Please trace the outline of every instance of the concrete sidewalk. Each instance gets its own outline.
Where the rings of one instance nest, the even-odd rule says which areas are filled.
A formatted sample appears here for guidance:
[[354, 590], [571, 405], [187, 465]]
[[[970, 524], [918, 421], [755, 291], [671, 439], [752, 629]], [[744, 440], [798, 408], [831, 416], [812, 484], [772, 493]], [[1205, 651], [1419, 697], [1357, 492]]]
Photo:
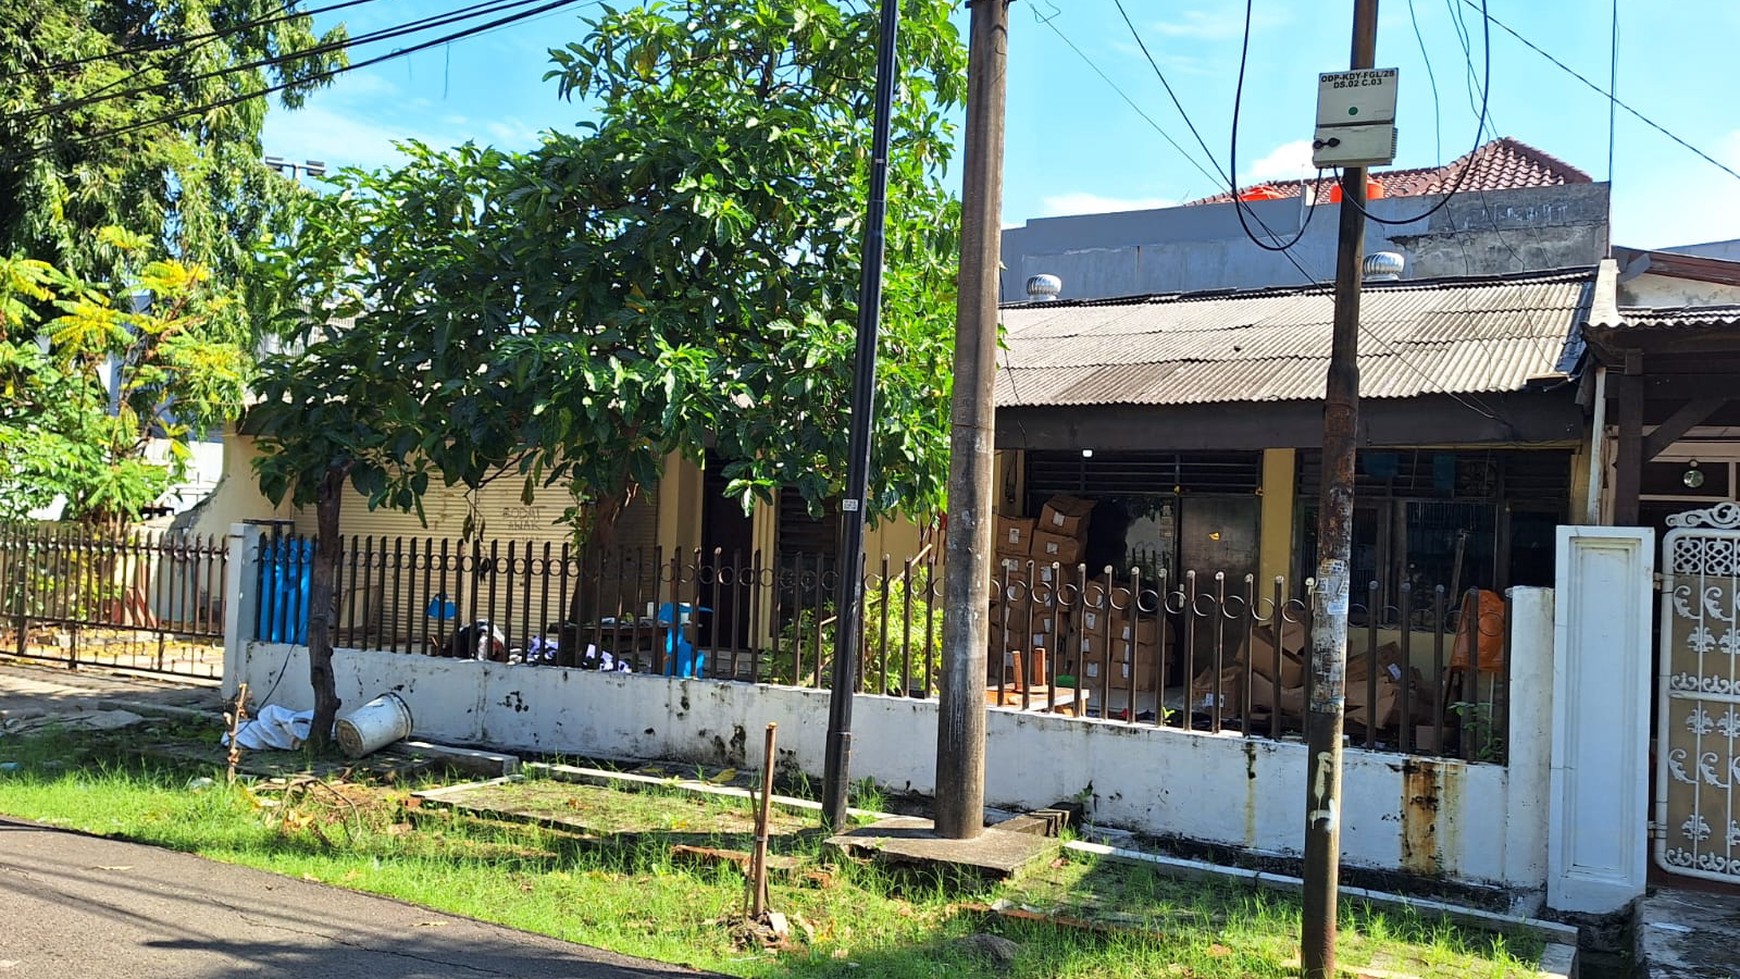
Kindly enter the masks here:
[[208, 685], [184, 684], [90, 670], [73, 670], [47, 665], [28, 665], [14, 661], [0, 662], [0, 712], [46, 712], [54, 714], [73, 714], [100, 709], [105, 700], [209, 711], [215, 718], [223, 709], [223, 700], [217, 689]]
[[[699, 975], [688, 969], [640, 960], [369, 896], [142, 845], [57, 830], [0, 817], [0, 976], [38, 979], [227, 979], [231, 977], [288, 976], [303, 979], [467, 979], [490, 976], [535, 979], [646, 979]], [[217, 716], [224, 706], [215, 688], [92, 672], [0, 662], [0, 715], [29, 716], [45, 713], [70, 720], [124, 704], [190, 709]]]
[[686, 969], [627, 957], [365, 895], [146, 846], [64, 832], [0, 817], [0, 964], [0, 976], [36, 979], [226, 979], [230, 977], [287, 976], [309, 979], [469, 979], [476, 977], [639, 979], [701, 975]]

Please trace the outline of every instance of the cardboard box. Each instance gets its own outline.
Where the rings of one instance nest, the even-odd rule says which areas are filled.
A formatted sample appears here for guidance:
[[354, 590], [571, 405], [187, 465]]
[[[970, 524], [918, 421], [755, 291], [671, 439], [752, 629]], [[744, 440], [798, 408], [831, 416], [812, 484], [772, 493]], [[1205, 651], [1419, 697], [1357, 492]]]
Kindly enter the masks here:
[[1031, 554], [1035, 561], [1049, 563], [1055, 562], [1066, 567], [1073, 566], [1082, 559], [1084, 548], [1082, 542], [1076, 538], [1041, 530], [1034, 533]]
[[1109, 635], [1126, 642], [1130, 641], [1133, 637], [1125, 633], [1129, 622], [1127, 615], [1122, 610], [1088, 607], [1081, 610], [1077, 617], [1080, 630], [1098, 635]]
[[[1157, 650], [1160, 631], [1160, 622], [1156, 617], [1139, 615], [1134, 618], [1124, 617], [1116, 626], [1114, 633], [1115, 637], [1130, 642]], [[1167, 631], [1170, 638], [1170, 623], [1167, 624]]]
[[[1279, 686], [1284, 689], [1299, 687], [1304, 683], [1304, 658], [1309, 639], [1305, 624], [1297, 622], [1283, 622], [1280, 636], [1281, 662]], [[1271, 625], [1258, 627], [1252, 631], [1250, 661], [1255, 672], [1271, 681], [1275, 681], [1275, 629]]]
[[1094, 505], [1093, 501], [1065, 495], [1051, 497], [1043, 507], [1039, 520], [1039, 530], [1070, 537], [1081, 537], [1089, 524]]
[[998, 555], [1026, 556], [1031, 553], [1033, 537], [1037, 524], [1037, 518], [1010, 517], [999, 514], [996, 519], [995, 538], [995, 550]]
[[[1225, 666], [1221, 671], [1218, 686], [1212, 669], [1202, 671], [1191, 682], [1190, 709], [1195, 712], [1211, 711], [1218, 695], [1223, 719], [1240, 717], [1243, 707], [1243, 700], [1247, 671], [1243, 662]], [[1283, 718], [1297, 721], [1303, 718], [1305, 702], [1303, 686], [1277, 689], [1271, 680], [1261, 673], [1250, 672], [1251, 712], [1254, 720], [1267, 720], [1278, 710]]]

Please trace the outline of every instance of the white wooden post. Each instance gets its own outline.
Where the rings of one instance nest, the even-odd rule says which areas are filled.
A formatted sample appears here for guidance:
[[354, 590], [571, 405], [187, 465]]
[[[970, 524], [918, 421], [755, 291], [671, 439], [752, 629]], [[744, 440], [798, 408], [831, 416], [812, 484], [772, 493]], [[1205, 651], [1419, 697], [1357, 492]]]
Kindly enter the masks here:
[[1648, 854], [1648, 752], [1651, 687], [1654, 530], [1648, 528], [1571, 526], [1558, 528], [1552, 748], [1548, 853], [1548, 906], [1562, 911], [1608, 913], [1623, 910], [1645, 891]]
[[233, 523], [227, 536], [228, 551], [225, 590], [224, 665], [221, 689], [226, 699], [234, 699], [243, 675], [244, 659], [249, 643], [253, 640], [260, 598], [258, 561], [262, 534], [259, 525]]

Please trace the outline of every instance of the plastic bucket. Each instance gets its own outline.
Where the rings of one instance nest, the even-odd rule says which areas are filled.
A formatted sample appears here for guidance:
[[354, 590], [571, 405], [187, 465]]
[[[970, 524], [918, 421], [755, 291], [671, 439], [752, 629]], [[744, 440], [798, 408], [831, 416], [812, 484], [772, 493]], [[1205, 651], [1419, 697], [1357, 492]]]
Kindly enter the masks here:
[[410, 735], [413, 725], [412, 715], [407, 704], [396, 693], [384, 693], [336, 721], [336, 738], [343, 753], [350, 758], [360, 758]]

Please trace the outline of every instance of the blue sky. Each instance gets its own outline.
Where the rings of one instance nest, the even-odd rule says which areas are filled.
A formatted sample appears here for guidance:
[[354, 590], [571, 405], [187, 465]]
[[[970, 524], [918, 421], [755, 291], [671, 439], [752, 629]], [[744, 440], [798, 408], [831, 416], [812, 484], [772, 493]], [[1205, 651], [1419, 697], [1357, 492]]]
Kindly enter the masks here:
[[[1022, 0], [1011, 7], [1004, 224], [1056, 214], [1161, 206], [1224, 190], [1184, 157], [1116, 91], [1120, 89], [1206, 169], [1213, 172], [1110, 0]], [[274, 109], [266, 125], [266, 153], [339, 165], [377, 166], [393, 162], [392, 140], [409, 137], [444, 146], [470, 140], [523, 150], [534, 145], [540, 130], [571, 128], [582, 115], [542, 80], [549, 48], [584, 36], [585, 5], [341, 76], [297, 113]], [[1740, 35], [1740, 5], [1728, 0], [1620, 1], [1619, 96], [1645, 115], [1735, 170], [1740, 170], [1740, 104], [1731, 98], [1732, 40]], [[1314, 114], [1316, 72], [1346, 68], [1351, 1], [1258, 0], [1239, 126], [1239, 182], [1299, 175]], [[1613, 228], [1615, 244], [1655, 247], [1740, 237], [1740, 181], [1620, 110], [1614, 142]], [[1376, 64], [1400, 68], [1399, 166], [1429, 166], [1464, 154], [1474, 145], [1476, 100], [1450, 6], [1463, 0], [1412, 0], [1383, 0]], [[1126, 9], [1221, 166], [1226, 166], [1244, 8], [1238, 0], [1123, 0]], [[1488, 134], [1515, 136], [1602, 180], [1608, 178], [1608, 101], [1494, 27]], [[1569, 0], [1490, 0], [1491, 14], [1602, 86], [1608, 81], [1610, 6]], [[354, 35], [456, 8], [461, 0], [384, 0], [342, 12]], [[1478, 11], [1460, 6], [1473, 39], [1475, 81], [1481, 69]], [[414, 41], [403, 39], [357, 50], [357, 61]], [[1415, 29], [1416, 20], [1436, 79], [1436, 102]]]

